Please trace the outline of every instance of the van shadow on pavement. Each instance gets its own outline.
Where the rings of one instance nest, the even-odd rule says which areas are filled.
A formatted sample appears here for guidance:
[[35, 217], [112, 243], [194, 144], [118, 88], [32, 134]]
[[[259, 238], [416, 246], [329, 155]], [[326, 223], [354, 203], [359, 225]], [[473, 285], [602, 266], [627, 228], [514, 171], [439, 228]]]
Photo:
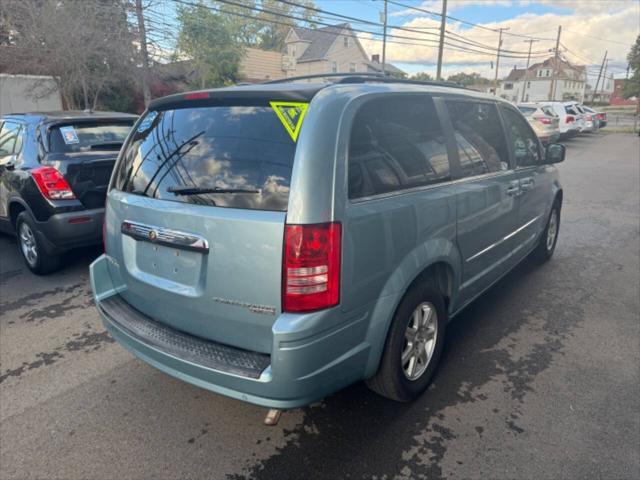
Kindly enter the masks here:
[[[527, 260], [511, 272], [463, 312], [448, 326], [446, 343], [440, 367], [429, 390], [414, 403], [402, 404], [387, 400], [371, 392], [361, 382], [303, 410], [304, 420], [292, 430], [284, 432], [286, 445], [269, 458], [249, 466], [248, 477], [266, 479], [299, 478], [392, 478], [398, 475], [413, 477], [440, 478], [443, 474], [440, 463], [445, 454], [447, 441], [455, 438], [455, 433], [445, 425], [453, 423], [446, 410], [463, 404], [486, 401], [488, 396], [475, 391], [490, 381], [498, 381], [511, 398], [511, 411], [492, 410], [493, 414], [505, 418], [505, 435], [520, 435], [524, 430], [516, 424], [521, 415], [519, 408], [534, 378], [549, 366], [555, 354], [561, 353], [567, 333], [582, 320], [581, 306], [589, 293], [563, 277], [569, 278], [569, 269], [580, 268], [587, 277], [597, 277], [595, 263], [578, 265], [563, 264], [556, 258], [555, 263], [538, 266]], [[526, 339], [535, 342], [516, 358], [508, 351], [514, 344], [504, 348], [497, 345], [511, 334], [526, 327], [532, 315], [543, 322], [542, 330]], [[535, 277], [548, 285], [534, 290], [542, 293], [533, 296], [528, 287]], [[480, 418], [475, 428], [481, 442], [484, 419]], [[468, 453], [456, 461], [460, 466], [471, 457]], [[242, 474], [228, 478], [244, 478]]]

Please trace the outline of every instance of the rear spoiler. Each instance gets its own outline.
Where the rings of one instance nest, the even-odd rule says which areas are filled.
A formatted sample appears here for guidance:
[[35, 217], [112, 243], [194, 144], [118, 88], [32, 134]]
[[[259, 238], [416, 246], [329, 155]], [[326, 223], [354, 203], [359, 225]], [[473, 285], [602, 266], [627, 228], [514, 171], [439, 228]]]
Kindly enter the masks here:
[[204, 90], [176, 94], [153, 100], [148, 106], [148, 110], [167, 110], [175, 108], [194, 107], [229, 106], [269, 106], [269, 102], [274, 101], [310, 102], [317, 92], [327, 85], [311, 85], [300, 88], [298, 84], [295, 88], [287, 89], [281, 85], [260, 85], [253, 88], [250, 86], [232, 87], [220, 89]]

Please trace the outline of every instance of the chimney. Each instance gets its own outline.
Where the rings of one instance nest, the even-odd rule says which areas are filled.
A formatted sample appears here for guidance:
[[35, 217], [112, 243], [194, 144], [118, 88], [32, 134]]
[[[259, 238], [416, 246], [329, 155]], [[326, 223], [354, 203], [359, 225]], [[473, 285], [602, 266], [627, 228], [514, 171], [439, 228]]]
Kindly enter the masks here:
[[372, 54], [372, 55], [371, 59], [373, 63], [380, 63], [380, 55], [378, 54]]

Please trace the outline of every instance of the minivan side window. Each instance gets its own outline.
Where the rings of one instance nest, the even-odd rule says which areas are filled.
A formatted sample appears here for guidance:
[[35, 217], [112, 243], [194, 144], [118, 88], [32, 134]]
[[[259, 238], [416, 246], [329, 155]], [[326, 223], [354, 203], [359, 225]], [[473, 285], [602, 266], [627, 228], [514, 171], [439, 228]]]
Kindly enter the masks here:
[[513, 150], [517, 166], [520, 167], [532, 166], [540, 164], [541, 156], [537, 136], [531, 129], [528, 124], [522, 117], [512, 110], [508, 108], [503, 108], [502, 110], [508, 134], [508, 138]]
[[349, 198], [357, 198], [445, 182], [451, 179], [444, 134], [431, 98], [423, 95], [417, 96], [411, 96], [373, 99], [364, 104], [357, 113], [354, 119], [350, 138], [348, 168], [348, 182]]
[[472, 177], [500, 171], [508, 169], [508, 153], [496, 105], [489, 103], [466, 101], [447, 101], [446, 104], [454, 131], [455, 140], [457, 144], [462, 177]]

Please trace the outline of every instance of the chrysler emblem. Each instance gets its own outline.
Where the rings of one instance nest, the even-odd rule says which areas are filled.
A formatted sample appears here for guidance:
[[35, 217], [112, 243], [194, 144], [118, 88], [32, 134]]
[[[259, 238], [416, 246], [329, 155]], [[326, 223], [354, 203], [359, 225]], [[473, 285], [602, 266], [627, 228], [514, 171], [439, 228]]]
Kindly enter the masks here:
[[157, 239], [157, 233], [155, 230], [151, 230], [148, 234], [148, 237], [151, 242], [155, 242]]

